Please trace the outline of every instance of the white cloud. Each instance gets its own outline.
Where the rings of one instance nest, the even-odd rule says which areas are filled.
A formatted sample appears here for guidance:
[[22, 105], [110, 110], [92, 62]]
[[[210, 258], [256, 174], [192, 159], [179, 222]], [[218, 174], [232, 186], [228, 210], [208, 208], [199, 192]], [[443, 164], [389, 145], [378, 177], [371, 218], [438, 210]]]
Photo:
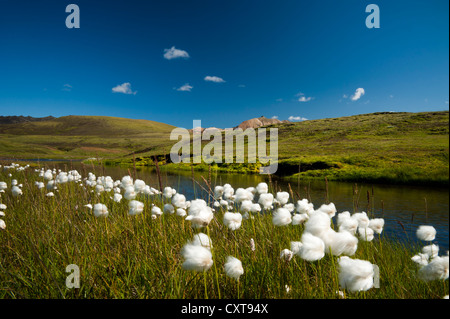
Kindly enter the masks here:
[[69, 84], [64, 84], [62, 90], [63, 91], [65, 91], [70, 92], [72, 88], [73, 87]]
[[351, 98], [352, 101], [356, 101], [360, 99], [365, 93], [365, 90], [362, 88], [358, 88], [355, 92], [351, 97]]
[[172, 48], [168, 49], [164, 49], [164, 58], [168, 60], [179, 58], [184, 58], [186, 59], [190, 57], [188, 53], [189, 52], [187, 52], [183, 50], [177, 49], [173, 46]]
[[297, 94], [295, 95], [299, 97], [298, 101], [301, 102], [308, 102], [312, 100], [314, 98], [310, 97], [305, 97], [305, 94], [301, 92], [300, 92]]
[[272, 119], [278, 119], [278, 116], [274, 115], [273, 117], [272, 115]]
[[287, 119], [290, 121], [307, 121], [308, 119], [303, 117], [297, 116], [291, 116]]
[[112, 88], [112, 92], [115, 93], [131, 94], [136, 95], [137, 91], [134, 91], [134, 93], [131, 89], [131, 84], [128, 82], [118, 85], [117, 86]]
[[311, 97], [307, 97], [307, 98], [303, 96], [299, 98], [298, 101], [301, 102], [308, 102], [312, 99]]
[[184, 85], [179, 88], [177, 88], [177, 92], [178, 91], [190, 92], [193, 88], [193, 86], [192, 86], [187, 83], [187, 84]]
[[205, 81], [218, 83], [222, 83], [226, 82], [221, 78], [216, 76], [206, 76], [204, 79]]

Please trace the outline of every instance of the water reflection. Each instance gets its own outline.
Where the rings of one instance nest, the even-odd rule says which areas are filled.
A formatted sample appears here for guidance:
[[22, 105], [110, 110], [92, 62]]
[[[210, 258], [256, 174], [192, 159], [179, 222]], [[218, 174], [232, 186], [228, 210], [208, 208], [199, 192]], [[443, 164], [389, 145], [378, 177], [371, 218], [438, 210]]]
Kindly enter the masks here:
[[[170, 186], [175, 188], [189, 199], [200, 198], [207, 199], [206, 185], [203, 179], [210, 180], [212, 185], [231, 184], [234, 188], [255, 186], [260, 182], [265, 182], [272, 185], [274, 189], [288, 191], [290, 186], [293, 192], [303, 198], [309, 198], [317, 208], [328, 199], [336, 205], [338, 212], [347, 211], [353, 212], [356, 205], [359, 211], [370, 212], [369, 217], [383, 217], [386, 223], [383, 235], [407, 241], [417, 241], [415, 234], [416, 229], [421, 225], [433, 225], [437, 231], [435, 243], [439, 245], [443, 255], [449, 248], [449, 197], [448, 190], [443, 188], [412, 186], [381, 185], [377, 184], [356, 185], [352, 183], [316, 181], [309, 182], [295, 181], [288, 182], [283, 180], [262, 175], [218, 174], [203, 172], [194, 172], [194, 179], [198, 182], [193, 182], [192, 173], [188, 171], [175, 172], [167, 172], [163, 170], [161, 174], [162, 186]], [[89, 172], [94, 172], [97, 176], [104, 175], [110, 176], [114, 179], [120, 179], [125, 175], [134, 175], [134, 169], [118, 167], [104, 167], [85, 165], [74, 162], [72, 163], [43, 163], [42, 165], [49, 168], [76, 169], [84, 176]], [[143, 180], [152, 187], [159, 188], [159, 179], [152, 168], [137, 168], [135, 177]], [[370, 196], [372, 202], [368, 203], [367, 192]]]

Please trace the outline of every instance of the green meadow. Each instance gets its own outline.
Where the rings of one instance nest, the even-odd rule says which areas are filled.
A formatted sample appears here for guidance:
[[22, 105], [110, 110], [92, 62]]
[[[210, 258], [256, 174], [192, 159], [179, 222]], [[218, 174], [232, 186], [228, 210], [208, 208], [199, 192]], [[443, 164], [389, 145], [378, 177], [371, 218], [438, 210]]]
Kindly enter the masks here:
[[[266, 299], [440, 299], [449, 293], [448, 280], [421, 281], [418, 277], [418, 267], [410, 258], [423, 247], [387, 240], [382, 233], [370, 241], [359, 240], [357, 251], [351, 258], [365, 260], [379, 267], [379, 288], [374, 287], [366, 291], [352, 292], [339, 286], [338, 256], [328, 255], [317, 261], [307, 261], [296, 255], [289, 261], [280, 257], [280, 251], [291, 248], [290, 241], [300, 241], [304, 232], [304, 225], [275, 226], [270, 211], [242, 221], [241, 227], [233, 231], [226, 227], [223, 222], [224, 210], [217, 209], [209, 225], [201, 229], [193, 229], [191, 222], [177, 215], [165, 213], [152, 219], [151, 208], [153, 204], [161, 208], [170, 201], [159, 195], [151, 196], [137, 195], [136, 199], [145, 205], [140, 215], [129, 215], [128, 200], [112, 201], [112, 192], [95, 192], [83, 182], [71, 182], [58, 184], [53, 197], [46, 196], [49, 190], [36, 188], [35, 182], [44, 181], [31, 167], [23, 171], [9, 170], [0, 172], [0, 181], [7, 181], [8, 187], [0, 197], [0, 203], [8, 206], [4, 211], [5, 230], [0, 229], [0, 298], [134, 298], [183, 299], [187, 298]], [[208, 234], [211, 239], [213, 266], [204, 272], [186, 271], [183, 267], [182, 249], [199, 231]], [[238, 281], [226, 275], [224, 265], [228, 256], [233, 256], [242, 261], [243, 272]], [[80, 288], [66, 288], [66, 266], [76, 264], [80, 270]], [[101, 203], [106, 205], [109, 213], [107, 217], [96, 217], [90, 209], [83, 205]], [[14, 178], [22, 185], [23, 194], [15, 197], [11, 193], [11, 183]], [[251, 250], [251, 238], [255, 244], [255, 249]], [[293, 194], [289, 202], [298, 200]], [[210, 198], [203, 198], [211, 205]], [[237, 206], [231, 211], [238, 212]], [[315, 203], [317, 207], [323, 203]]]
[[[377, 113], [291, 123], [285, 123], [266, 127], [278, 129], [278, 169], [277, 174], [293, 180], [304, 179], [324, 179], [341, 181], [407, 184], [449, 185], [449, 111], [439, 112], [407, 113]], [[259, 172], [260, 163], [214, 163], [210, 166], [204, 163], [196, 164], [174, 164], [169, 162], [169, 152], [176, 141], [170, 141], [170, 133], [174, 127], [169, 125], [149, 121], [124, 119], [107, 117], [69, 116], [49, 121], [17, 124], [0, 125], [0, 148], [2, 157], [19, 158], [36, 158], [77, 159], [96, 158], [95, 162], [109, 165], [138, 166], [154, 166], [154, 155], [158, 158], [159, 164], [168, 170], [210, 170], [237, 173], [255, 173]], [[210, 142], [203, 140], [203, 146]]]

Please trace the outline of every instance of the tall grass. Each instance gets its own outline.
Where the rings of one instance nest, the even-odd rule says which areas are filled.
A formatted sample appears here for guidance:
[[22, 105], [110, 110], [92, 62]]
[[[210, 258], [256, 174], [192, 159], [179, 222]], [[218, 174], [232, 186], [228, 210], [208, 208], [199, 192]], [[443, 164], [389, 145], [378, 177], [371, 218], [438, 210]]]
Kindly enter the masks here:
[[[0, 172], [0, 181], [6, 181], [10, 187], [12, 178], [23, 184], [23, 196], [13, 198], [9, 188], [1, 195], [0, 202], [7, 206], [4, 217], [7, 227], [0, 234], [0, 298], [150, 298], [155, 299], [176, 298], [214, 298], [283, 299], [339, 298], [337, 258], [328, 254], [318, 262], [308, 262], [296, 256], [289, 262], [280, 259], [280, 251], [290, 247], [290, 241], [300, 241], [304, 226], [274, 227], [270, 213], [253, 215], [254, 219], [244, 220], [239, 230], [232, 231], [225, 227], [222, 221], [224, 210], [217, 209], [212, 223], [202, 231], [209, 234], [213, 245], [214, 266], [204, 274], [182, 270], [181, 248], [198, 232], [183, 217], [165, 214], [153, 220], [150, 212], [152, 204], [161, 206], [166, 202], [161, 196], [145, 197], [141, 194], [137, 199], [145, 203], [144, 213], [136, 216], [128, 216], [128, 201], [124, 199], [118, 204], [111, 199], [111, 193], [104, 192], [99, 195], [87, 188], [74, 183], [59, 184], [54, 197], [47, 197], [45, 189], [39, 190], [34, 184], [36, 180], [42, 181], [32, 169], [19, 172], [13, 170]], [[382, 235], [371, 242], [360, 241], [357, 252], [352, 258], [367, 260], [380, 268], [380, 288], [358, 293], [345, 292], [345, 298], [441, 298], [449, 293], [448, 281], [422, 282], [417, 277], [417, 268], [410, 257], [421, 248], [386, 240]], [[244, 273], [238, 282], [226, 276], [223, 268], [226, 258], [231, 255], [241, 260], [244, 268]], [[68, 275], [65, 271], [68, 264], [79, 265], [81, 282], [80, 288], [68, 289], [65, 284]], [[102, 203], [107, 205], [110, 214], [105, 218], [96, 218], [90, 209], [83, 206], [89, 203]], [[212, 186], [210, 181], [196, 181], [197, 185], [208, 189]], [[256, 251], [250, 250], [250, 241], [253, 237], [256, 245]]]

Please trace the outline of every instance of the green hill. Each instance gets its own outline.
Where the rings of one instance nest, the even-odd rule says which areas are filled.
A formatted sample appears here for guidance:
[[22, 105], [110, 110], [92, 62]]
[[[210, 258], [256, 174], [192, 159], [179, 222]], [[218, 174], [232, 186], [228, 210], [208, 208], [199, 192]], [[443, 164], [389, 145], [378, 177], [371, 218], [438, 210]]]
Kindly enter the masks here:
[[[277, 175], [284, 176], [295, 181], [302, 179], [321, 179], [362, 182], [449, 185], [449, 111], [440, 112], [406, 113], [377, 113], [307, 121], [296, 123], [283, 123], [267, 126], [267, 128], [278, 128], [279, 145], [278, 168]], [[243, 172], [258, 172], [259, 165], [227, 164], [219, 164], [212, 167], [217, 170]], [[210, 169], [204, 164], [198, 164], [197, 169]], [[177, 168], [191, 169], [188, 165], [177, 165]]]
[[417, 183], [448, 184], [449, 176], [449, 111], [442, 112], [406, 113], [378, 113], [289, 124], [279, 125], [279, 173], [289, 175], [295, 174], [293, 178], [322, 178], [326, 176], [330, 180], [391, 182], [400, 183]]
[[[278, 128], [279, 142], [279, 166], [277, 174], [295, 180], [302, 179], [327, 178], [331, 180], [397, 183], [449, 185], [449, 111], [440, 112], [406, 113], [377, 113], [307, 121], [296, 123], [280, 123], [266, 127]], [[173, 126], [151, 121], [98, 116], [68, 116], [47, 120], [9, 124], [0, 124], [0, 158], [34, 158], [85, 159], [89, 157], [101, 157], [103, 163], [133, 165], [133, 153], [136, 165], [153, 165], [152, 156], [157, 155], [166, 169], [191, 170], [190, 164], [170, 164], [168, 155], [172, 145], [176, 142], [169, 139]], [[212, 164], [212, 170], [228, 172], [258, 172], [259, 164]], [[203, 164], [195, 164], [195, 170], [207, 170], [210, 166]]]
[[36, 158], [81, 159], [92, 156], [111, 157], [129, 154], [136, 150], [146, 148], [156, 148], [164, 150], [171, 131], [174, 127], [166, 124], [145, 120], [138, 120], [101, 116], [67, 116], [43, 121], [26, 122], [0, 125], [0, 156], [18, 158]]

